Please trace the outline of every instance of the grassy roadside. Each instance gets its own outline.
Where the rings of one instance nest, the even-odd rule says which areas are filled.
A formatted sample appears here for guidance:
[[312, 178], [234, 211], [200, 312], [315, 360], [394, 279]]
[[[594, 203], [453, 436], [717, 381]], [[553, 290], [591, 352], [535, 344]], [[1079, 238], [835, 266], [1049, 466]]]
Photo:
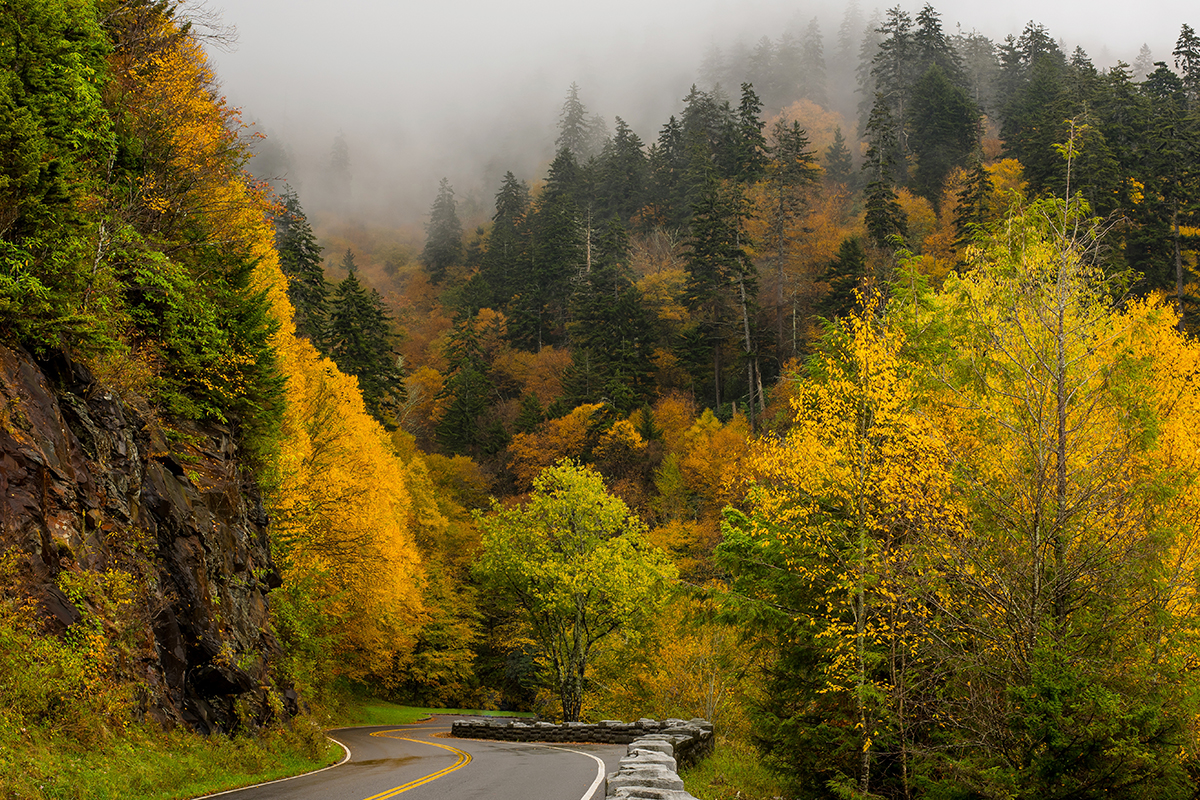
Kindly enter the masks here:
[[343, 749], [324, 738], [317, 724], [298, 719], [291, 730], [270, 731], [258, 737], [206, 737], [181, 731], [165, 732], [146, 727], [132, 727], [108, 742], [86, 746], [76, 741], [30, 733], [0, 745], [0, 797], [4, 800], [118, 800], [176, 800], [306, 772], [337, 762], [342, 757]]
[[318, 713], [319, 725], [311, 716], [295, 719], [290, 729], [267, 731], [256, 737], [205, 737], [180, 731], [165, 732], [146, 726], [132, 727], [104, 742], [85, 745], [71, 739], [31, 730], [0, 740], [0, 800], [180, 800], [308, 772], [338, 762], [345, 751], [325, 738], [321, 729], [357, 725], [401, 725], [418, 721], [432, 713], [500, 715], [504, 713], [475, 710], [413, 708], [357, 695], [341, 696], [331, 708]]
[[787, 795], [782, 785], [760, 760], [757, 753], [751, 745], [741, 742], [720, 739], [711, 756], [680, 772], [686, 790], [700, 800], [785, 800]]

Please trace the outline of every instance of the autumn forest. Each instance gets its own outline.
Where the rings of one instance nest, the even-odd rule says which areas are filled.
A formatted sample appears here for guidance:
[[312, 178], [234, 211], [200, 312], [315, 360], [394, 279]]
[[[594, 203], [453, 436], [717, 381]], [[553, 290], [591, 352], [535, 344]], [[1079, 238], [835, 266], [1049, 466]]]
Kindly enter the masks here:
[[[29, 460], [36, 397], [6, 376], [0, 419], [0, 489], [43, 469], [41, 512], [8, 500], [0, 526], [0, 744], [0, 777], [26, 770], [39, 749], [112, 747], [143, 725], [239, 736], [313, 725], [349, 691], [416, 706], [536, 712], [545, 719], [709, 718], [723, 746], [759, 764], [794, 798], [1190, 798], [1200, 790], [1200, 36], [1184, 23], [1170, 57], [1100, 66], [1035, 22], [1004, 39], [947, 31], [933, 6], [861, 14], [853, 4], [828, 52], [818, 26], [764, 36], [754, 47], [712, 47], [674, 113], [652, 132], [594, 114], [571, 75], [540, 173], [506, 173], [481, 204], [443, 179], [424, 218], [388, 227], [345, 210], [354, 152], [335, 140], [322, 180], [294, 186], [280, 172], [279, 150], [225, 101], [187, 7], [167, 0], [10, 0], [0, 3], [0, 345], [43, 372], [88, 460], [115, 464], [59, 375], [88, 373], [98, 393], [140, 414], [139, 448], [189, 490], [207, 490], [206, 436], [233, 441], [245, 514], [261, 517], [269, 560], [203, 578], [261, 594], [269, 622], [247, 634], [219, 588], [204, 588], [214, 633], [184, 625], [183, 594], [157, 588], [180, 546], [137, 510], [120, 519], [96, 507], [51, 520], [45, 486], [71, 471], [48, 455]], [[171, 678], [163, 607], [175, 607], [191, 677]], [[5, 791], [0, 797], [42, 797], [28, 784]]]

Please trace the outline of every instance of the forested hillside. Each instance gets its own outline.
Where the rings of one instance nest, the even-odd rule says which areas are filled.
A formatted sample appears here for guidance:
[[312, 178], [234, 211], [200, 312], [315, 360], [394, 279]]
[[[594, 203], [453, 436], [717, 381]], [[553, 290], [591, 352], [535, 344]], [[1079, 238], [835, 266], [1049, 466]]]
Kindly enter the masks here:
[[[552, 718], [708, 717], [733, 751], [752, 744], [794, 797], [1194, 797], [1200, 780], [1198, 416], [1200, 192], [1200, 38], [1184, 24], [1170, 60], [1098, 67], [1035, 23], [1003, 40], [945, 31], [935, 8], [847, 17], [827, 60], [817, 26], [708, 55], [681, 106], [651, 136], [589, 113], [583, 87], [571, 84], [556, 122], [556, 152], [539, 176], [504, 175], [488, 211], [471, 210], [444, 179], [422, 226], [377, 227], [333, 209], [309, 217], [297, 189], [256, 179], [255, 136], [219, 96], [198, 30], [167, 0], [10, 0], [0, 16], [0, 378], [0, 475], [6, 503], [0, 525], [0, 740], [81, 745], [120, 741], [132, 724], [263, 733], [354, 687], [417, 705], [533, 710]], [[0, 768], [16, 775], [24, 755], [0, 750]]]

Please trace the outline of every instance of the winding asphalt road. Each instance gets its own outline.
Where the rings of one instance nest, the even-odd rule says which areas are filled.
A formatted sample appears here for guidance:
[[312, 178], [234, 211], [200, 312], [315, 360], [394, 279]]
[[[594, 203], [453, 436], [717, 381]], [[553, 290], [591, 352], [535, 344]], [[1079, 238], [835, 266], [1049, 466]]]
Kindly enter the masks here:
[[330, 731], [328, 735], [348, 748], [352, 756], [342, 765], [298, 777], [210, 796], [230, 800], [386, 800], [403, 795], [405, 800], [601, 800], [604, 796], [604, 774], [615, 771], [627, 747], [585, 744], [557, 745], [469, 740], [447, 737], [452, 721], [462, 716], [435, 716], [430, 720], [412, 725], [344, 728]]

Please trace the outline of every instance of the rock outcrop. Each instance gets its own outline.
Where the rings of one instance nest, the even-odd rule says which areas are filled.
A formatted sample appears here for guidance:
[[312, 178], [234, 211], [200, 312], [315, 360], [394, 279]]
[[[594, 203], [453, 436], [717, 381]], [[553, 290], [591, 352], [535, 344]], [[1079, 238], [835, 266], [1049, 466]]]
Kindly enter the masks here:
[[280, 651], [269, 624], [266, 594], [279, 580], [271, 560], [266, 519], [256, 485], [239, 462], [233, 434], [227, 426], [176, 424], [167, 433], [141, 400], [123, 398], [95, 381], [87, 369], [60, 356], [37, 362], [26, 353], [0, 347], [0, 553], [16, 553], [21, 587], [42, 608], [47, 634], [60, 634], [80, 619], [80, 608], [61, 589], [63, 571], [84, 574], [120, 570], [137, 581], [137, 605], [125, 636], [135, 643], [123, 670], [145, 687], [140, 710], [165, 724], [184, 724], [199, 731], [228, 730], [295, 706], [295, 694], [285, 687], [271, 687], [270, 666]]

